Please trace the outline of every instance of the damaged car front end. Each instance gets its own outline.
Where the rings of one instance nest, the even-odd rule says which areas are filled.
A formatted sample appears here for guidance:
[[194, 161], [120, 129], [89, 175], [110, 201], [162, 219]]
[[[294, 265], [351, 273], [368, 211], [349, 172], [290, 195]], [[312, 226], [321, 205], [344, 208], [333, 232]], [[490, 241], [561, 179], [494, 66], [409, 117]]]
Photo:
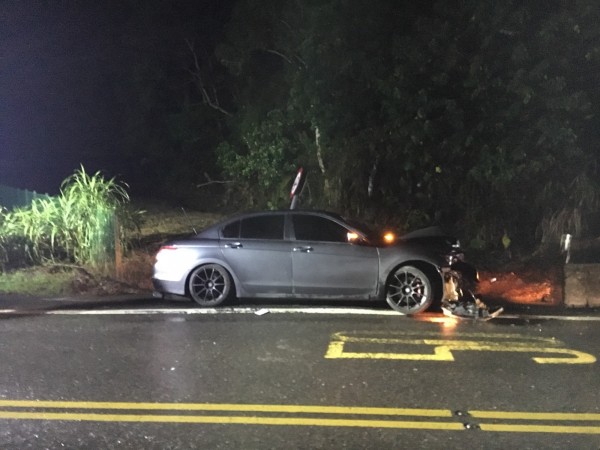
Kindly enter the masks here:
[[502, 308], [489, 308], [477, 295], [477, 286], [479, 282], [479, 274], [475, 266], [467, 262], [459, 240], [446, 234], [438, 227], [430, 227], [414, 231], [406, 235], [401, 239], [407, 242], [417, 242], [434, 248], [437, 253], [443, 255], [445, 262], [440, 268], [441, 275], [443, 280], [443, 292], [441, 298], [441, 308], [445, 315], [460, 318], [482, 319], [487, 320], [497, 316], [502, 312]]

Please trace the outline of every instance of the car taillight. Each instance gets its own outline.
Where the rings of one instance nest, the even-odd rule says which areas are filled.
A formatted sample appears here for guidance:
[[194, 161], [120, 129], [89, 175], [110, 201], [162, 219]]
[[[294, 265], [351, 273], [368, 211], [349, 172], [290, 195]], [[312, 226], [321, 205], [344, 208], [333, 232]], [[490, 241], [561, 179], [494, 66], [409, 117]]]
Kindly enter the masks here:
[[171, 252], [175, 250], [179, 247], [172, 245], [164, 245], [166, 246], [161, 246], [159, 250], [156, 255], [156, 260], [158, 260], [167, 255], [172, 254]]

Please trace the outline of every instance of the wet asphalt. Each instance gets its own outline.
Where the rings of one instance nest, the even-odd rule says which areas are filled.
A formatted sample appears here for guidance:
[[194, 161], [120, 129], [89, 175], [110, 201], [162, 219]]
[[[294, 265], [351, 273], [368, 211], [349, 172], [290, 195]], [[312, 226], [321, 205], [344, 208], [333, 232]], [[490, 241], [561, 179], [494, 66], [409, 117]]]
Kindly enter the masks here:
[[188, 302], [139, 296], [104, 299], [40, 299], [0, 296], [0, 449], [47, 448], [204, 448], [211, 449], [248, 448], [379, 448], [600, 448], [600, 322], [595, 311], [507, 311], [504, 317], [487, 322], [449, 320], [436, 313], [413, 318], [387, 314], [385, 307], [368, 308], [359, 304], [336, 304], [331, 310], [318, 303], [299, 305], [303, 310], [284, 311], [285, 303], [240, 303], [237, 310], [223, 309], [202, 314]]

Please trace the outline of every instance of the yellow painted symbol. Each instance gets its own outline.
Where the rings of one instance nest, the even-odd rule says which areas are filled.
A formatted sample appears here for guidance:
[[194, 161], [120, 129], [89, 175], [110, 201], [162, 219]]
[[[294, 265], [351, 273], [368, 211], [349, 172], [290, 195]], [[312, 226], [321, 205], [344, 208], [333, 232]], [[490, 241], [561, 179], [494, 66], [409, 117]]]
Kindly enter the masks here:
[[[395, 333], [359, 332], [339, 332], [333, 334], [325, 357], [329, 359], [379, 359], [402, 360], [435, 361], [455, 361], [453, 352], [460, 351], [517, 352], [538, 354], [531, 359], [540, 364], [591, 364], [596, 362], [596, 357], [590, 354], [564, 347], [563, 343], [555, 339], [539, 338], [533, 338], [516, 334], [472, 333], [456, 334], [454, 338], [442, 338], [436, 333], [427, 333], [399, 332]], [[423, 347], [430, 347], [431, 351], [426, 353], [410, 352], [398, 352], [399, 347], [405, 351], [411, 348], [417, 351]]]

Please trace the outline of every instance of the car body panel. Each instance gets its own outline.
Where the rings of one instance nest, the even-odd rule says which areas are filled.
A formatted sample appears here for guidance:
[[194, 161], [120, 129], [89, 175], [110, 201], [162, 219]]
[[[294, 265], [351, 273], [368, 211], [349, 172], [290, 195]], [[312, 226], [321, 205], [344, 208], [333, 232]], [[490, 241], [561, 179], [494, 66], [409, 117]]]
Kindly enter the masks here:
[[292, 252], [292, 258], [294, 293], [299, 295], [332, 296], [371, 298], [376, 295], [379, 264], [378, 249], [374, 247], [357, 245], [348, 243], [300, 241], [295, 241], [294, 249], [300, 249]]
[[[434, 240], [418, 233], [414, 239], [400, 239], [392, 245], [373, 242], [367, 234], [332, 212], [287, 210], [240, 214], [213, 225], [194, 236], [165, 243], [157, 257], [152, 281], [156, 290], [163, 294], [187, 295], [187, 278], [194, 269], [205, 264], [220, 264], [232, 275], [236, 297], [330, 298], [384, 299], [387, 279], [399, 266], [412, 265], [426, 271], [436, 284], [443, 285], [442, 273], [449, 264], [446, 252], [449, 247], [438, 235]], [[244, 238], [244, 224], [268, 219], [275, 216], [283, 219], [283, 230], [272, 236], [262, 230], [254, 230], [260, 238]], [[347, 234], [349, 239], [341, 237]], [[331, 228], [329, 235], [326, 228]]]
[[292, 293], [292, 268], [291, 253], [292, 243], [288, 241], [263, 240], [257, 239], [223, 239], [219, 242], [223, 260], [227, 262], [231, 272], [235, 273], [239, 281], [239, 288], [247, 296], [286, 295]]

